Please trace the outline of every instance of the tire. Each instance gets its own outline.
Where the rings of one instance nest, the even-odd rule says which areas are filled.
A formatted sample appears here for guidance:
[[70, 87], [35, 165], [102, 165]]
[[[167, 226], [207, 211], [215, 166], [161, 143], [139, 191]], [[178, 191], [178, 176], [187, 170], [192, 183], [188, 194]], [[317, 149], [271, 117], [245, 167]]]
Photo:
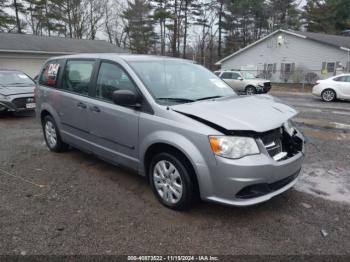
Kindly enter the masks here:
[[331, 102], [336, 100], [336, 92], [332, 89], [326, 89], [322, 91], [321, 96], [322, 100], [325, 102]]
[[44, 119], [42, 125], [45, 140], [46, 144], [50, 151], [55, 152], [62, 152], [68, 149], [68, 145], [63, 142], [60, 136], [59, 131], [55, 122], [53, 118], [49, 115], [46, 115]]
[[257, 93], [257, 91], [255, 87], [253, 86], [247, 86], [245, 89], [246, 96], [247, 95], [253, 95]]
[[[171, 154], [162, 152], [162, 153], [157, 154], [152, 158], [149, 169], [149, 181], [153, 191], [160, 203], [166, 207], [177, 211], [190, 209], [197, 201], [199, 195], [196, 183], [192, 169], [188, 166], [187, 161], [175, 154]], [[164, 172], [164, 170], [169, 172]]]

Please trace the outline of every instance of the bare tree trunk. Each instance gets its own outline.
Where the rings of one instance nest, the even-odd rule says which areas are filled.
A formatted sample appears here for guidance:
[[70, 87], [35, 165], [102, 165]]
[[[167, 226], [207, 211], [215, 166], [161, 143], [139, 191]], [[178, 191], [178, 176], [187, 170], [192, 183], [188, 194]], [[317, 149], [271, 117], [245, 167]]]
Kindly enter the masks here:
[[17, 0], [14, 0], [13, 5], [14, 3], [15, 13], [16, 19], [17, 29], [18, 33], [22, 33], [21, 25], [20, 23], [19, 14]]
[[48, 36], [51, 36], [50, 21], [48, 13], [48, 5], [47, 0], [45, 2], [45, 11], [46, 23], [48, 32]]
[[218, 27], [218, 34], [219, 32], [218, 41], [218, 56], [219, 60], [221, 58], [222, 46], [222, 20], [223, 4], [223, 0], [220, 0], [219, 16]]
[[172, 48], [172, 53], [173, 57], [177, 57], [177, 40], [178, 26], [178, 22], [177, 5], [178, 0], [175, 0], [174, 5], [174, 26], [173, 31]]
[[187, 15], [188, 11], [187, 9], [188, 9], [189, 0], [185, 0], [185, 12], [184, 17], [185, 15], [184, 27], [184, 31], [183, 48], [183, 53], [182, 57], [185, 58], [186, 58], [186, 53], [187, 37], [187, 31], [188, 23], [188, 19]]

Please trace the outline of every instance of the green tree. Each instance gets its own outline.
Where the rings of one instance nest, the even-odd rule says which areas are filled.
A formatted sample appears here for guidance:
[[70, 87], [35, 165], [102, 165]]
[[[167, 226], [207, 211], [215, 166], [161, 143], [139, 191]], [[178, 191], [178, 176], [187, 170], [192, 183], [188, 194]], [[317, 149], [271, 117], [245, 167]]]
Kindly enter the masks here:
[[295, 0], [270, 0], [268, 4], [268, 7], [270, 11], [271, 24], [270, 29], [273, 31], [277, 29], [283, 28], [284, 29], [299, 29], [300, 25], [300, 13], [297, 8], [297, 6], [295, 2]]
[[309, 0], [307, 4], [304, 8], [303, 16], [306, 22], [306, 27], [308, 31], [315, 32], [321, 32], [333, 34], [339, 33], [343, 30], [350, 28], [350, 1], [346, 0]]
[[8, 14], [9, 13], [5, 11], [5, 8], [8, 7], [8, 1], [4, 0], [0, 0], [0, 32], [7, 31], [11, 31], [13, 27], [16, 23], [16, 21], [14, 17]]
[[127, 22], [126, 27], [126, 31], [128, 35], [129, 39], [129, 46], [132, 52], [142, 54], [148, 54], [155, 41], [154, 25], [154, 21], [151, 16], [151, 6], [148, 1], [144, 0], [135, 0], [133, 1], [128, 1], [126, 10], [123, 12], [123, 16]]

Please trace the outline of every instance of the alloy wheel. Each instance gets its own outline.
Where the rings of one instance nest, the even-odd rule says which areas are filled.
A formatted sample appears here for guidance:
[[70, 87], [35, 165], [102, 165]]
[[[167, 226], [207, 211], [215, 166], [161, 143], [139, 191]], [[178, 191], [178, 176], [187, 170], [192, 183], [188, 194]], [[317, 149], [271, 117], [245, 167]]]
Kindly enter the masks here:
[[50, 148], [54, 148], [56, 146], [57, 142], [57, 136], [56, 129], [51, 121], [47, 121], [45, 124], [45, 133], [46, 139], [50, 147]]
[[246, 95], [254, 95], [255, 93], [255, 89], [252, 87], [248, 87], [246, 90]]
[[153, 179], [155, 188], [157, 192], [161, 199], [167, 203], [171, 204], [175, 204], [179, 202], [182, 196], [183, 190], [183, 182], [178, 170], [171, 162], [165, 160], [161, 160], [154, 166], [153, 173]]
[[334, 91], [330, 90], [325, 90], [322, 94], [322, 96], [323, 100], [329, 102], [334, 100], [335, 96], [335, 95]]

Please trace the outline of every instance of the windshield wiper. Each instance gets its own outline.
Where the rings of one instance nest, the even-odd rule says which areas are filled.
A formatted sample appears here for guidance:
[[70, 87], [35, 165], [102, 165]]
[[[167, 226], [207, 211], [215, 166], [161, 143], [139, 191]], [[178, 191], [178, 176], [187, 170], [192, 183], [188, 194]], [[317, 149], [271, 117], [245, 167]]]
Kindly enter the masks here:
[[220, 98], [223, 96], [207, 96], [209, 97], [205, 97], [194, 100], [196, 101], [206, 100], [211, 99]]
[[185, 103], [194, 102], [195, 100], [185, 98], [181, 98], [167, 97], [162, 97], [158, 98], [155, 99], [159, 100], [165, 100], [177, 102], [181, 102], [179, 103], [183, 102]]

